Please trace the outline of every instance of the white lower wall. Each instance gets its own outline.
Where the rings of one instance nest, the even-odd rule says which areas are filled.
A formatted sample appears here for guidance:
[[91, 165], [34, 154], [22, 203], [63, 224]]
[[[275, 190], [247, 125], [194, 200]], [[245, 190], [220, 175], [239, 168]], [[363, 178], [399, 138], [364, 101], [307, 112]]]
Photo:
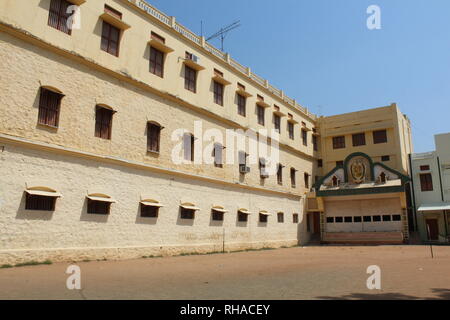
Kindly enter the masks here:
[[[56, 261], [105, 258], [115, 259], [131, 258], [149, 255], [201, 251], [221, 251], [223, 247], [223, 236], [225, 232], [225, 249], [230, 250], [256, 247], [292, 245], [304, 241], [303, 202], [299, 198], [217, 184], [122, 166], [20, 146], [1, 143], [6, 148], [0, 154], [0, 264], [33, 259], [52, 259]], [[54, 188], [63, 195], [56, 203], [56, 210], [52, 212], [26, 211], [24, 191], [27, 184], [45, 184]], [[106, 193], [118, 201], [112, 205], [110, 216], [90, 215], [86, 213], [86, 196], [89, 191]], [[142, 194], [151, 196], [165, 205], [160, 211], [158, 219], [141, 218], [139, 203]], [[194, 202], [200, 209], [193, 220], [181, 220], [179, 216], [179, 201]], [[211, 209], [212, 205], [222, 205], [228, 210], [223, 223], [211, 221]], [[237, 208], [246, 208], [253, 212], [247, 224], [237, 223]], [[272, 213], [267, 224], [259, 224], [258, 219], [258, 210], [266, 210]], [[279, 210], [285, 212], [285, 223], [278, 223], [276, 214]], [[294, 212], [299, 214], [300, 224], [294, 224], [291, 217]]]
[[[330, 201], [326, 201], [325, 205], [326, 211], [326, 217], [352, 217], [375, 216], [392, 215], [398, 215], [402, 216], [401, 204], [399, 198], [383, 198], [379, 199], [352, 200]], [[354, 222], [348, 223], [344, 222], [340, 223], [326, 223], [326, 232], [401, 232], [403, 227], [403, 221], [382, 221], [378, 222]]]

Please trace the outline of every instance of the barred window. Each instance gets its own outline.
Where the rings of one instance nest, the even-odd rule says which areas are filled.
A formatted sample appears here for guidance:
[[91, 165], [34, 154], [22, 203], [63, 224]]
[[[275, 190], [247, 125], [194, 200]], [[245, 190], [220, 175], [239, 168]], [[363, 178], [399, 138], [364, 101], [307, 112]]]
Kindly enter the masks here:
[[58, 198], [52, 197], [42, 196], [26, 194], [26, 201], [25, 208], [26, 210], [47, 211], [53, 211], [55, 210], [55, 206], [56, 200]]
[[68, 20], [72, 13], [67, 13], [69, 7], [73, 5], [73, 4], [65, 0], [52, 0], [50, 4], [49, 17], [48, 21], [48, 25], [52, 27], [69, 35], [71, 35], [71, 27], [68, 27]]
[[108, 215], [110, 212], [111, 203], [109, 202], [97, 201], [89, 199], [88, 200], [88, 204], [87, 213], [90, 214]]
[[151, 206], [149, 206], [141, 204], [141, 217], [148, 218], [157, 218], [158, 216], [159, 211], [159, 207]]
[[59, 93], [41, 87], [40, 92], [39, 110], [38, 117], [38, 123], [44, 125], [55, 127], [58, 127], [59, 122], [59, 118], [60, 106], [63, 95]]
[[181, 208], [180, 217], [182, 219], [190, 220], [194, 219], [195, 215], [195, 210], [189, 209]]

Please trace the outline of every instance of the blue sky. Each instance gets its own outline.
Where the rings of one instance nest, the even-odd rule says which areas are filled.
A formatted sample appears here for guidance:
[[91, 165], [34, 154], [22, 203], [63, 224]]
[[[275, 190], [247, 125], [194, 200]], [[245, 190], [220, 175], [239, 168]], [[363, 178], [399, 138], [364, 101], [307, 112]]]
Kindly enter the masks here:
[[[434, 150], [434, 134], [450, 132], [449, 124], [450, 112], [450, 1], [446, 0], [279, 0], [232, 0], [222, 1], [200, 0], [183, 1], [179, 0], [152, 0], [148, 2], [169, 15], [177, 17], [177, 21], [200, 35], [202, 19], [205, 36], [215, 33], [219, 28], [241, 19], [241, 27], [229, 34], [225, 42], [225, 51], [242, 64], [249, 67], [257, 74], [267, 79], [275, 86], [281, 89], [317, 114], [330, 115], [388, 105], [395, 101], [402, 111], [411, 119], [415, 153]], [[377, 4], [381, 9], [382, 30], [368, 30], [366, 26], [368, 5]], [[210, 41], [220, 49], [220, 41]]]

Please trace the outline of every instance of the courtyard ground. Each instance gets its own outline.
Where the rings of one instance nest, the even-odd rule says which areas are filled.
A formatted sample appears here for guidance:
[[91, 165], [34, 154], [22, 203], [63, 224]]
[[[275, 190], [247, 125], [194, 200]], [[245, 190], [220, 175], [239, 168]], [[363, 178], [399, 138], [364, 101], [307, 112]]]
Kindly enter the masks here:
[[[184, 299], [217, 299], [221, 300], [260, 299], [290, 300], [299, 299], [450, 299], [450, 246], [433, 247], [435, 258], [431, 258], [429, 246], [392, 246], [358, 247], [312, 246], [283, 249], [208, 255], [153, 258], [125, 261], [101, 261], [76, 263], [81, 269], [82, 290], [67, 290], [66, 283], [68, 276], [65, 272], [70, 263], [19, 267], [0, 270], [0, 299]], [[381, 269], [381, 290], [367, 290], [366, 282], [369, 275], [366, 271], [369, 265], [378, 265]]]

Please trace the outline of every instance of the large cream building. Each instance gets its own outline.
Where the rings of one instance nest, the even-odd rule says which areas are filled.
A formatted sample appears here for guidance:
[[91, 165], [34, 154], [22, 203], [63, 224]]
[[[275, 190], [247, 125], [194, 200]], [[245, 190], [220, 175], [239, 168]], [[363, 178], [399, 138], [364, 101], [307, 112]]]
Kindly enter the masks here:
[[[399, 174], [408, 175], [406, 157], [411, 151], [409, 122], [395, 105], [341, 116], [318, 118], [268, 82], [184, 27], [175, 20], [140, 0], [1, 0], [0, 5], [0, 162], [0, 263], [50, 259], [54, 261], [109, 258], [119, 259], [155, 255], [287, 246], [307, 243], [314, 231], [324, 232], [324, 200], [309, 192], [334, 166], [355, 151], [361, 151], [378, 161], [385, 156], [391, 157], [384, 163]], [[213, 164], [197, 164], [198, 142], [204, 140], [203, 133], [214, 129], [226, 137], [226, 130], [279, 130], [279, 169], [276, 174], [266, 175], [261, 161], [247, 162], [248, 145], [237, 151], [235, 164], [225, 158], [225, 141], [213, 140], [214, 151], [204, 153]], [[331, 150], [332, 136], [345, 135], [348, 139], [354, 130], [370, 132], [386, 130], [387, 140], [380, 145], [368, 145], [360, 149]], [[391, 197], [397, 213], [403, 210], [403, 180]], [[173, 160], [173, 153], [181, 144], [184, 164]], [[408, 222], [402, 213], [400, 233]], [[314, 227], [315, 211], [323, 215]], [[180, 129], [185, 130], [178, 140], [173, 137]], [[69, 30], [66, 22], [75, 17]], [[79, 6], [77, 13], [72, 13], [73, 5]], [[196, 124], [201, 123], [201, 132]]]

